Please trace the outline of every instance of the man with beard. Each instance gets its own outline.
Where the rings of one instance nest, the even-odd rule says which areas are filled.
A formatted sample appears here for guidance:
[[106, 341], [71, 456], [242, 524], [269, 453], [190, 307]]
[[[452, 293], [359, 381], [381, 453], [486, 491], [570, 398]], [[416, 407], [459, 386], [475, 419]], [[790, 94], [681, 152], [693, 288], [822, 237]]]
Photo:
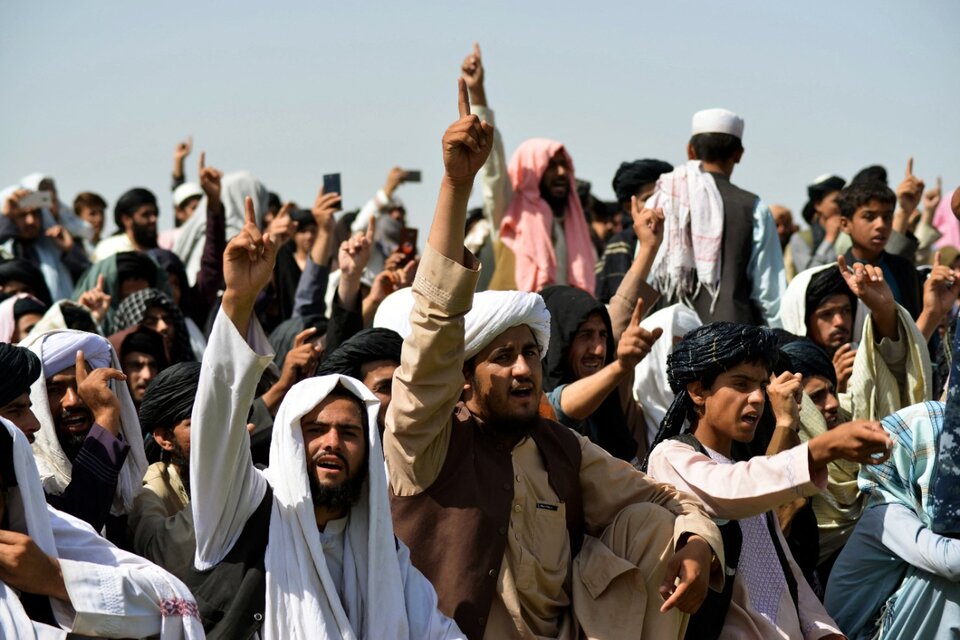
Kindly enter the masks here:
[[413, 308], [387, 417], [384, 448], [393, 494], [392, 507], [397, 536], [410, 544], [415, 563], [436, 586], [442, 612], [453, 616], [470, 639], [528, 637], [635, 637], [682, 638], [688, 613], [699, 608], [711, 581], [719, 588], [722, 545], [718, 531], [693, 498], [654, 482], [626, 462], [612, 458], [589, 440], [538, 416], [543, 374], [541, 360], [550, 343], [550, 318], [540, 295], [516, 291], [489, 291], [473, 295], [479, 264], [464, 247], [464, 219], [473, 180], [493, 147], [493, 127], [470, 113], [465, 82], [460, 83], [459, 120], [448, 128], [442, 142], [445, 173], [424, 257], [413, 285]]
[[[253, 314], [255, 299], [272, 277], [277, 248], [271, 236], [257, 229], [252, 199], [247, 198], [245, 229], [228, 244], [224, 259], [225, 292], [202, 363], [191, 423], [190, 471], [191, 505], [197, 544], [194, 564], [199, 573], [187, 581], [197, 595], [209, 637], [249, 637], [257, 632], [267, 640], [294, 637], [339, 638], [463, 638], [455, 624], [437, 611], [435, 593], [427, 580], [410, 564], [408, 548], [395, 539], [391, 525], [384, 468], [379, 456], [369, 454], [381, 448], [376, 423], [379, 402], [358, 380], [338, 375], [310, 378], [293, 385], [281, 403], [273, 426], [269, 467], [263, 472], [253, 466], [246, 422], [259, 378], [272, 359], [266, 336]], [[223, 579], [212, 579], [218, 570]]]
[[0, 376], [5, 382], [0, 392], [0, 417], [6, 418], [24, 433], [29, 444], [34, 442], [36, 433], [41, 427], [32, 409], [30, 394], [31, 385], [40, 377], [41, 369], [39, 358], [28, 349], [0, 342]]
[[107, 340], [95, 334], [71, 330], [46, 332], [29, 340], [24, 344], [40, 358], [43, 372], [31, 388], [30, 399], [41, 426], [33, 446], [48, 502], [55, 507], [87, 522], [99, 532], [106, 526], [106, 537], [117, 544], [125, 542], [125, 518], [141, 485], [147, 465], [135, 409], [115, 352]]
[[[500, 137], [496, 134], [492, 151], [482, 173], [484, 199], [492, 203], [492, 210], [488, 213], [496, 238], [502, 241], [490, 289], [516, 289], [535, 292], [550, 284], [569, 284], [593, 293], [595, 286], [595, 254], [583, 209], [576, 191], [573, 162], [564, 145], [556, 141], [538, 138], [525, 141], [516, 150], [508, 166]], [[484, 85], [484, 71], [479, 46], [475, 44], [473, 52], [463, 61], [462, 76], [469, 90], [473, 113], [493, 126], [493, 112], [488, 108]]]
[[136, 251], [144, 251], [157, 247], [157, 230], [158, 210], [156, 198], [149, 190], [142, 188], [135, 188], [127, 191], [117, 201], [114, 211], [114, 218], [117, 229], [115, 234], [97, 243], [95, 260], [99, 261], [121, 252]]

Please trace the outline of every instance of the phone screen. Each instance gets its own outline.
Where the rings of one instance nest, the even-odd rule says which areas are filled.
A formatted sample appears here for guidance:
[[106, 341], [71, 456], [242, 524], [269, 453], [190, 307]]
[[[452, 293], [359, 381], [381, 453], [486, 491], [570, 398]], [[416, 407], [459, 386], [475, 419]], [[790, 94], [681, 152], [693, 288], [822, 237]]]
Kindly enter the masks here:
[[421, 182], [422, 177], [420, 170], [405, 170], [403, 180], [404, 182], [417, 183]]

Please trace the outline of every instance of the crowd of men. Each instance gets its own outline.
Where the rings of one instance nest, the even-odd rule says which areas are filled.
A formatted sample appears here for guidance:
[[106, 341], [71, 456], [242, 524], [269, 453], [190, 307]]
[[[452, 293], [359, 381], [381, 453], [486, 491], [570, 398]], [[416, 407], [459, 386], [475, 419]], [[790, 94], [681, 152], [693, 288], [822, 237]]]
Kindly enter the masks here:
[[[160, 198], [143, 187], [128, 190], [112, 205], [117, 232], [103, 235], [108, 201], [89, 190], [64, 203], [52, 177], [34, 173], [0, 193], [0, 637], [323, 638], [731, 638], [957, 638], [960, 630], [960, 369], [955, 342], [960, 290], [960, 189], [930, 188], [908, 168], [894, 191], [881, 166], [869, 166], [849, 181], [829, 173], [809, 185], [802, 232], [790, 212], [734, 184], [733, 171], [744, 158], [745, 120], [723, 108], [694, 113], [683, 165], [648, 159], [623, 162], [611, 180], [618, 202], [602, 202], [575, 173], [572, 155], [561, 142], [537, 138], [520, 142], [508, 163], [488, 95], [478, 46], [462, 62], [456, 121], [442, 134], [443, 178], [430, 231], [419, 250], [397, 191], [415, 176], [397, 167], [361, 210], [343, 212], [340, 194], [321, 190], [310, 209], [284, 202], [247, 171], [223, 174], [200, 155], [195, 183], [184, 172], [192, 141], [176, 145], [172, 188], [175, 228], [158, 231]], [[467, 210], [478, 174], [483, 207]]]

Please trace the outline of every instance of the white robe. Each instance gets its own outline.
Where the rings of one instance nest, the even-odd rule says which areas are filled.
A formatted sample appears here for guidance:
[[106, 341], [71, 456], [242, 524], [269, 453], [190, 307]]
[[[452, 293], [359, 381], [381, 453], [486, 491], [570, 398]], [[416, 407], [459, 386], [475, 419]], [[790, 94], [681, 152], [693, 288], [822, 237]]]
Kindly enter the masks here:
[[[272, 359], [266, 337], [254, 320], [249, 337], [253, 350], [222, 311], [217, 317], [203, 361], [191, 429], [191, 504], [197, 539], [195, 566], [202, 571], [219, 563], [235, 545], [247, 521], [263, 500], [268, 484], [274, 489], [266, 558], [266, 605], [262, 633], [265, 638], [374, 638], [423, 639], [464, 637], [454, 622], [439, 612], [434, 588], [410, 562], [408, 549], [394, 537], [377, 425], [378, 401], [359, 381], [341, 375], [310, 378], [295, 385], [286, 396], [275, 419], [268, 470], [261, 472], [252, 465], [246, 421], [258, 379]], [[327, 561], [327, 553], [340, 553], [336, 540], [324, 550], [312, 503], [300, 422], [338, 383], [362, 400], [367, 409], [368, 476], [358, 502], [350, 509], [342, 541], [342, 570]]]
[[47, 506], [31, 450], [22, 433], [10, 422], [0, 418], [0, 425], [13, 437], [13, 462], [18, 486], [9, 490], [6, 506], [11, 530], [29, 535], [43, 552], [58, 559], [70, 602], [50, 598], [51, 609], [60, 629], [33, 622], [27, 616], [14, 589], [0, 581], [0, 637], [6, 639], [65, 638], [68, 631], [76, 634], [110, 638], [158, 636], [163, 640], [178, 638], [204, 638], [203, 631], [192, 595], [180, 581], [159, 567], [140, 557], [117, 548], [102, 538], [88, 524]]

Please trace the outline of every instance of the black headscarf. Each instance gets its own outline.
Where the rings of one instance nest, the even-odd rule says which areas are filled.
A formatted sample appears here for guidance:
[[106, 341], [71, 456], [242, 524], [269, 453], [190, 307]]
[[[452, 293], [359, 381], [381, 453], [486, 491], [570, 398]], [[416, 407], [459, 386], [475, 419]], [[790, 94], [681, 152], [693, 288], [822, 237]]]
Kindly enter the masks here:
[[316, 375], [341, 374], [360, 380], [362, 365], [369, 362], [384, 360], [400, 363], [402, 340], [401, 336], [395, 331], [387, 328], [368, 328], [359, 332], [344, 342], [326, 357], [317, 370]]
[[780, 346], [781, 353], [785, 356], [784, 366], [789, 372], [801, 374], [805, 379], [812, 376], [819, 376], [829, 380], [835, 387], [837, 383], [836, 372], [831, 359], [824, 349], [807, 338], [802, 338]]
[[815, 211], [815, 205], [820, 203], [823, 199], [831, 193], [842, 190], [846, 184], [844, 180], [837, 176], [830, 176], [810, 185], [807, 187], [808, 197], [808, 201], [805, 205], [802, 212], [803, 217], [808, 224], [812, 224]]
[[[543, 391], [551, 391], [561, 385], [573, 382], [577, 379], [568, 362], [569, 349], [580, 326], [594, 313], [600, 316], [607, 330], [607, 337], [605, 365], [613, 362], [616, 352], [611, 321], [605, 306], [588, 293], [572, 286], [554, 285], [541, 290], [541, 295], [551, 316], [551, 337], [548, 350], [543, 360]], [[606, 397], [599, 407], [584, 423], [584, 435], [614, 456], [629, 461], [637, 455], [637, 445], [628, 429], [618, 394], [614, 392]]]
[[628, 202], [641, 186], [657, 180], [661, 174], [672, 172], [673, 166], [666, 162], [654, 159], [643, 159], [630, 162], [623, 162], [616, 171], [612, 184], [618, 203]]
[[170, 429], [175, 425], [191, 416], [200, 376], [201, 364], [196, 362], [183, 362], [171, 366], [164, 370], [149, 383], [139, 409], [139, 418], [144, 435], [152, 433], [153, 429], [161, 427]]
[[159, 287], [159, 273], [157, 263], [144, 253], [135, 251], [116, 253], [117, 280], [116, 285], [118, 292], [123, 281], [134, 279], [144, 279], [153, 287]]
[[15, 320], [19, 320], [23, 315], [30, 314], [37, 314], [42, 316], [47, 310], [48, 306], [36, 299], [31, 297], [26, 297], [18, 300], [14, 303], [14, 316]]
[[5, 343], [0, 343], [0, 376], [4, 380], [4, 384], [0, 385], [0, 407], [7, 405], [21, 395], [30, 391], [31, 386], [41, 374], [41, 363], [38, 357], [29, 349]]
[[153, 193], [145, 188], [133, 188], [124, 193], [116, 202], [114, 213], [114, 220], [117, 228], [121, 233], [124, 227], [121, 219], [123, 215], [131, 216], [141, 207], [147, 205], [157, 206], [157, 202]]
[[812, 276], [806, 289], [804, 315], [805, 321], [808, 327], [810, 318], [820, 306], [830, 297], [836, 295], [844, 295], [849, 299], [853, 312], [857, 307], [857, 298], [846, 283], [838, 267], [825, 268]]
[[121, 361], [126, 354], [132, 352], [145, 353], [154, 357], [156, 361], [158, 371], [164, 371], [169, 365], [162, 335], [146, 327], [140, 327], [126, 335], [120, 343], [120, 347], [117, 351]]
[[[687, 391], [687, 384], [696, 381], [712, 384], [716, 377], [743, 362], [762, 361], [772, 368], [778, 363], [777, 338], [773, 332], [765, 328], [726, 322], [715, 322], [700, 327], [686, 334], [667, 357], [668, 377], [671, 389], [676, 395], [661, 423], [660, 428], [648, 451], [652, 452], [656, 445], [685, 431], [685, 422], [694, 405]], [[641, 467], [646, 470], [649, 459], [649, 452]]]
[[12, 259], [0, 264], [0, 288], [9, 282], [14, 281], [23, 283], [35, 297], [48, 306], [52, 304], [52, 296], [42, 273], [36, 265], [24, 259]]

